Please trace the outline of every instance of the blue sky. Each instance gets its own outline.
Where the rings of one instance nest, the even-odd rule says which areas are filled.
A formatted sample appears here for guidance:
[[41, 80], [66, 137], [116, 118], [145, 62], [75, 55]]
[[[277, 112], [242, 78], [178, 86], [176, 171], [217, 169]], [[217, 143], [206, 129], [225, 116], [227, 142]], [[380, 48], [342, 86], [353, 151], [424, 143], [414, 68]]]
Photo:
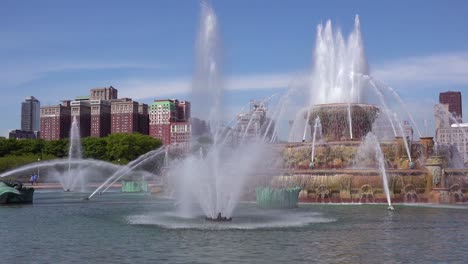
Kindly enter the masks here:
[[[199, 1], [182, 0], [150, 1], [44, 1], [3, 0], [0, 5], [0, 88], [2, 93], [0, 135], [6, 135], [8, 130], [20, 127], [20, 103], [26, 97], [32, 95], [38, 98], [42, 105], [58, 104], [59, 100], [88, 94], [90, 88], [114, 85], [121, 95], [148, 103], [157, 98], [187, 98], [193, 69], [194, 47], [200, 10]], [[468, 116], [468, 1], [306, 1], [255, 0], [215, 1], [211, 2], [218, 17], [223, 45], [225, 75], [228, 83], [229, 110], [233, 112], [252, 98], [263, 97], [285, 88], [298, 73], [311, 71], [316, 25], [330, 19], [347, 35], [352, 29], [355, 13], [360, 15], [365, 47], [372, 75], [392, 85], [409, 104], [418, 123], [423, 127], [423, 119], [433, 119], [432, 108], [441, 91], [454, 90], [463, 91], [464, 114]]]

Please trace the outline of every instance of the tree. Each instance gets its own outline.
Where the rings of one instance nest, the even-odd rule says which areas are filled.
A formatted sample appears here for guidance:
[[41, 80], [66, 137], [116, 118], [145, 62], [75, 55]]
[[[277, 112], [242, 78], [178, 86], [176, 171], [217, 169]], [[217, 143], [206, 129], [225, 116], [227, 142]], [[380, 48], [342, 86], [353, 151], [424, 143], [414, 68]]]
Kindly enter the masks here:
[[89, 158], [101, 160], [108, 160], [107, 149], [107, 142], [106, 138], [102, 138], [88, 137], [89, 138], [85, 138], [82, 140], [83, 150], [83, 158]]
[[138, 133], [128, 134], [122, 134], [112, 134], [106, 138], [107, 144], [107, 157], [109, 161], [116, 162], [119, 160], [123, 164], [127, 163], [131, 160], [133, 160], [143, 154], [156, 149], [162, 145], [161, 141], [146, 135], [142, 135]]
[[48, 141], [44, 146], [44, 154], [51, 155], [60, 158], [67, 156], [68, 150], [68, 140], [64, 139], [59, 139], [61, 140]]

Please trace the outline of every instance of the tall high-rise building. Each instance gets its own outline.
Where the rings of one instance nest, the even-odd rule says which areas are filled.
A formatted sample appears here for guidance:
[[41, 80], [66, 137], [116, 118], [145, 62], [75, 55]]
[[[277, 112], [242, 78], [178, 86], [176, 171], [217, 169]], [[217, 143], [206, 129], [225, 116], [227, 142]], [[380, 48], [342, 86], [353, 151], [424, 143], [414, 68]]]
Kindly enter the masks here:
[[175, 143], [188, 143], [190, 140], [191, 129], [190, 118], [190, 102], [186, 101], [179, 101], [175, 99], [169, 99], [165, 100], [156, 100], [151, 104], [149, 114], [149, 132], [150, 136], [161, 139], [164, 145]]
[[[461, 92], [448, 91], [439, 94], [439, 103], [442, 104], [447, 104], [449, 112], [460, 122], [462, 121], [462, 99]], [[450, 123], [454, 123], [452, 120]]]
[[24, 102], [22, 102], [21, 109], [21, 130], [30, 132], [39, 131], [40, 127], [40, 102], [34, 96], [30, 96], [26, 98]]
[[148, 105], [143, 103], [139, 103], [138, 108], [138, 132], [144, 135], [148, 135], [149, 133], [149, 120]]
[[71, 124], [71, 106], [70, 101], [62, 101], [62, 104], [53, 106], [47, 106], [41, 107], [40, 128], [40, 138], [47, 140], [56, 140], [69, 137], [70, 130]]

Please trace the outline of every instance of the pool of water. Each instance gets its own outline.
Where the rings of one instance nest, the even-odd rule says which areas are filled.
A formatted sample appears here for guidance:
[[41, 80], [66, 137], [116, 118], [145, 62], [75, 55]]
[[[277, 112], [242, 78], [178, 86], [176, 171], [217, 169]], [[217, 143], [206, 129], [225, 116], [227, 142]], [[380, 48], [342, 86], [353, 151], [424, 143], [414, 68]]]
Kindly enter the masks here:
[[202, 216], [193, 219], [176, 216], [172, 201], [138, 194], [107, 193], [90, 201], [83, 201], [84, 194], [58, 192], [36, 191], [34, 205], [0, 206], [0, 237], [3, 243], [0, 250], [2, 263], [227, 263], [450, 263], [468, 263], [468, 205], [439, 206], [435, 205], [395, 205], [396, 212], [388, 212], [385, 205], [348, 205], [326, 204], [300, 205], [298, 209], [272, 211], [259, 209], [253, 203], [243, 203], [236, 209], [232, 223], [213, 223], [205, 221]]

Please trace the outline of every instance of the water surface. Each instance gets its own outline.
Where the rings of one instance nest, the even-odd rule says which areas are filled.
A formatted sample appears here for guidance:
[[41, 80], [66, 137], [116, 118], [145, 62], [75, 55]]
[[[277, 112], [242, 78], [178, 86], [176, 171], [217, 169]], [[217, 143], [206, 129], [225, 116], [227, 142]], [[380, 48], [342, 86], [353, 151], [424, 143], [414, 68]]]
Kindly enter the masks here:
[[431, 206], [397, 205], [394, 213], [388, 212], [385, 205], [300, 205], [299, 209], [279, 211], [267, 211], [256, 208], [255, 204], [248, 203], [240, 205], [235, 212], [233, 221], [226, 224], [208, 223], [201, 217], [194, 219], [186, 219], [175, 216], [172, 201], [154, 198], [140, 194], [107, 193], [90, 201], [80, 200], [85, 194], [37, 191], [33, 205], [7, 206], [0, 207], [0, 229], [2, 262], [7, 263], [228, 263], [451, 263], [465, 263], [468, 258], [468, 205]]

